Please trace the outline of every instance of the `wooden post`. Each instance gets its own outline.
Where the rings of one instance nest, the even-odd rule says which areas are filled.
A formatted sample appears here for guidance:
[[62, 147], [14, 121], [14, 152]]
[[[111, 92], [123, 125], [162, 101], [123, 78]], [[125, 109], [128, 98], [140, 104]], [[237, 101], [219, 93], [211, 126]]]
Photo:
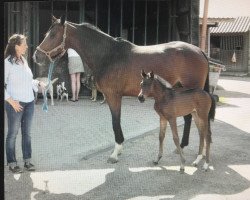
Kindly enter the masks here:
[[206, 44], [206, 38], [207, 26], [207, 22], [208, 8], [209, 0], [205, 0], [204, 5], [204, 10], [203, 14], [202, 27], [201, 40], [201, 44], [200, 48], [205, 52]]

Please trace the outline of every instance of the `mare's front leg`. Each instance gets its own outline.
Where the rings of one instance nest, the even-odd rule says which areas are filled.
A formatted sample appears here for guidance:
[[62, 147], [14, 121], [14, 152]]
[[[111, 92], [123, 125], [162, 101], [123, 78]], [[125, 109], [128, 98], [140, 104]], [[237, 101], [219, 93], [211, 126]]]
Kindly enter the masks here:
[[159, 160], [162, 158], [163, 152], [163, 143], [165, 136], [167, 124], [167, 120], [165, 118], [161, 117], [160, 118], [160, 126], [159, 141], [159, 151], [158, 156], [156, 160], [155, 162], [154, 160], [154, 164], [158, 164]]
[[184, 168], [185, 160], [183, 155], [183, 151], [182, 153], [179, 140], [177, 129], [176, 118], [172, 118], [174, 119], [170, 119], [169, 121], [172, 132], [174, 142], [178, 151], [179, 151], [180, 155], [181, 164], [180, 168], [180, 172], [182, 173], [184, 172]]
[[106, 99], [110, 109], [112, 117], [112, 121], [113, 129], [115, 136], [115, 147], [113, 152], [109, 158], [108, 161], [110, 163], [114, 163], [118, 162], [118, 155], [121, 154], [122, 148], [122, 144], [124, 141], [124, 139], [122, 131], [120, 122], [121, 114], [121, 102], [122, 98], [123, 97], [112, 94], [114, 95], [106, 95]]

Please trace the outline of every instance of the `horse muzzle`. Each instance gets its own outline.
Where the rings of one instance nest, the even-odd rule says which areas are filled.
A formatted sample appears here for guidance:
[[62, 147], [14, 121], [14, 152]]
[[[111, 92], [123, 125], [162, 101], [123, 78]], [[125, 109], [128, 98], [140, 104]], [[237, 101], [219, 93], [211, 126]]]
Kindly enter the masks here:
[[144, 94], [140, 94], [139, 96], [138, 94], [138, 99], [142, 104], [145, 100], [145, 99], [143, 95]]
[[33, 61], [39, 65], [46, 65], [47, 63], [46, 64], [47, 56], [46, 55], [39, 51], [35, 50], [35, 51], [32, 58], [33, 58]]

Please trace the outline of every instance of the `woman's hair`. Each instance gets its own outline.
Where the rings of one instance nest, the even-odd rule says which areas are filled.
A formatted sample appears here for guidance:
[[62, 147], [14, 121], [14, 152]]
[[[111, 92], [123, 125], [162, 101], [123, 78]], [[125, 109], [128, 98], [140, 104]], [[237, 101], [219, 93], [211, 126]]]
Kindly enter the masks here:
[[13, 63], [13, 59], [17, 56], [16, 55], [15, 45], [21, 45], [21, 44], [26, 38], [27, 37], [21, 34], [15, 34], [13, 35], [9, 38], [8, 43], [5, 49], [4, 56], [4, 58], [7, 58], [9, 55], [10, 57], [8, 60], [12, 63]]

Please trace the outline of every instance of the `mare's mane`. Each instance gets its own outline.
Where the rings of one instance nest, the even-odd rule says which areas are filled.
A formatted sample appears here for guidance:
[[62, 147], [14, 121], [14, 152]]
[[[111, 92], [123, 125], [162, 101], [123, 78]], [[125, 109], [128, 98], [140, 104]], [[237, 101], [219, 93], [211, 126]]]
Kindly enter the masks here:
[[94, 25], [90, 23], [84, 22], [80, 24], [78, 24], [71, 22], [67, 21], [67, 23], [75, 27], [79, 27], [80, 29], [82, 28], [86, 28], [92, 30], [101, 34], [102, 35], [106, 36], [114, 41], [118, 42], [118, 44], [130, 44], [128, 45], [134, 44], [129, 41], [121, 37], [113, 37], [104, 32], [100, 29]]

